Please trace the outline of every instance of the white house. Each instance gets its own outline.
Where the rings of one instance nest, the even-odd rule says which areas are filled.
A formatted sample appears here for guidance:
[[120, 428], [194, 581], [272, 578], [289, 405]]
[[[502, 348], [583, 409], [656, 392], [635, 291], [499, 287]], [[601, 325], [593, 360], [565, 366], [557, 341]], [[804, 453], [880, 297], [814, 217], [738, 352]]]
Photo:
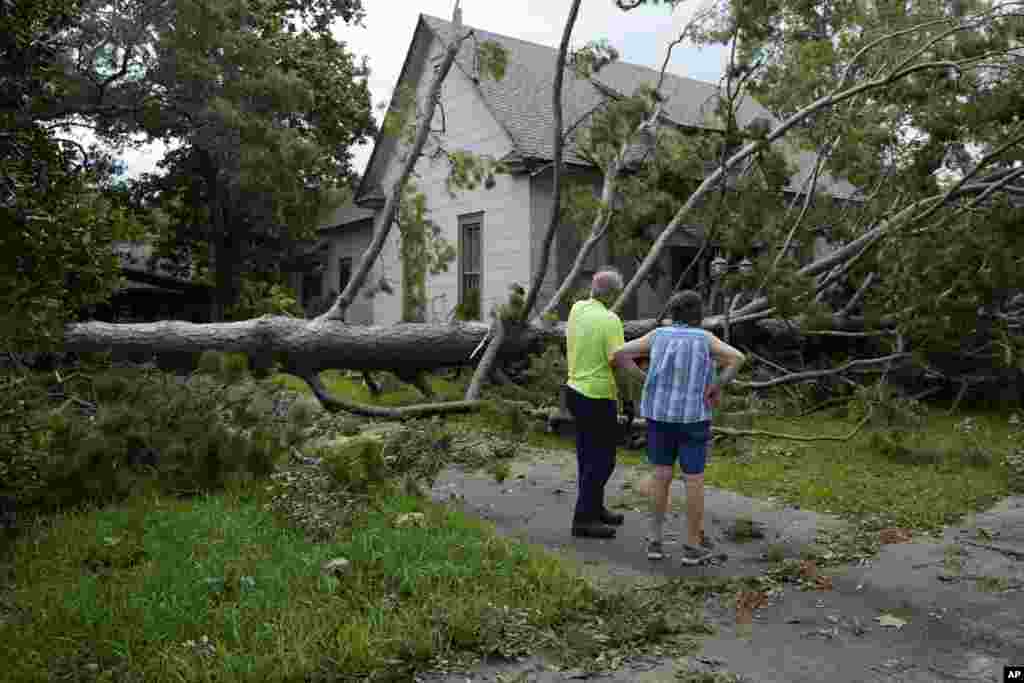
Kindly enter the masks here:
[[[507, 161], [512, 173], [497, 176], [494, 188], [460, 192], [453, 198], [446, 191], [447, 159], [424, 156], [416, 166], [418, 188], [426, 194], [430, 220], [441, 226], [447, 239], [457, 247], [458, 258], [447, 273], [427, 277], [427, 321], [445, 322], [470, 288], [480, 288], [483, 316], [507, 298], [511, 283], [528, 284], [552, 207], [552, 111], [550, 102], [557, 49], [475, 28], [478, 41], [495, 41], [505, 48], [508, 58], [507, 71], [501, 82], [479, 75], [474, 60], [474, 40], [466, 41], [445, 82], [433, 128], [444, 129], [443, 142], [448, 150], [463, 150]], [[322, 225], [321, 269], [294, 280], [303, 300], [340, 291], [371, 238], [373, 219], [400, 170], [401, 141], [380, 133], [353, 204], [339, 210]], [[632, 93], [640, 83], [656, 83], [659, 74], [650, 68], [614, 62], [589, 79], [578, 79], [567, 73], [564, 83], [564, 120], [571, 123], [606, 99]], [[432, 68], [455, 33], [451, 22], [420, 14], [398, 82], [415, 89], [421, 102], [431, 82]], [[401, 320], [401, 271], [397, 229], [392, 229], [382, 255], [371, 274], [371, 283], [386, 276], [394, 292], [366, 298], [361, 293], [348, 311], [348, 322], [387, 325]], [[678, 126], [707, 129], [718, 91], [716, 85], [667, 74], [662, 92], [668, 99], [664, 111], [667, 122]], [[540, 303], [547, 300], [570, 268], [580, 243], [574, 226], [560, 227]], [[691, 260], [702, 236], [698, 227], [679, 231], [664, 257], [666, 272], [673, 273]], [[628, 318], [654, 315], [672, 286], [663, 278], [657, 292], [646, 284], [623, 313]], [[595, 252], [579, 283], [584, 284], [598, 265], [612, 262], [629, 275], [632, 266], [617, 259], [613, 247], [604, 241]], [[600, 172], [574, 153], [569, 144], [564, 157], [570, 173], [591, 178], [599, 188]], [[789, 192], [798, 192], [813, 166], [813, 155], [804, 152], [793, 159], [800, 171], [790, 181]], [[769, 112], [747, 97], [737, 114], [741, 127], [758, 117], [774, 120]], [[818, 187], [840, 198], [852, 197], [856, 188], [825, 175]]]

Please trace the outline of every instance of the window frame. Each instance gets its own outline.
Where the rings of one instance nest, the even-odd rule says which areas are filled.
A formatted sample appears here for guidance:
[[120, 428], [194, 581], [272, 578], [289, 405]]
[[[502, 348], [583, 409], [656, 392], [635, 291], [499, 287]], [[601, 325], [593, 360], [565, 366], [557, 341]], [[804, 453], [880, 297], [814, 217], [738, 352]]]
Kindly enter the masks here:
[[[467, 289], [465, 285], [467, 275], [471, 276], [475, 275], [478, 283], [477, 287], [480, 297], [480, 307], [478, 320], [483, 319], [483, 296], [484, 284], [482, 275], [484, 271], [484, 250], [483, 245], [484, 211], [458, 215], [458, 304], [463, 305]], [[475, 226], [476, 230], [477, 254], [477, 264], [478, 271], [474, 272], [466, 270], [467, 229]]]

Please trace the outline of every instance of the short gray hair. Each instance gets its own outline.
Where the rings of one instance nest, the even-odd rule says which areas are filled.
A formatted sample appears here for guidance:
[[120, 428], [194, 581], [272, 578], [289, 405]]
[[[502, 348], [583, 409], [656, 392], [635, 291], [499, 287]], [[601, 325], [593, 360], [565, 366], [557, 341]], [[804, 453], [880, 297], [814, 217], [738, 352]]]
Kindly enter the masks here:
[[623, 279], [621, 273], [615, 268], [610, 266], [606, 266], [599, 269], [593, 276], [591, 288], [591, 297], [598, 298], [606, 297], [612, 293], [623, 290]]

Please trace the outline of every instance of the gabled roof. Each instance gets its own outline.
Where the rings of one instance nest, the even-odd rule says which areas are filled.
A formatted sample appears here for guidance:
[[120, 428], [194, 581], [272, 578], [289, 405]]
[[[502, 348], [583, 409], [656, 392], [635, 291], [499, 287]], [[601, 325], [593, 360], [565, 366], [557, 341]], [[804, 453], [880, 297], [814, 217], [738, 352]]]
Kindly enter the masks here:
[[357, 206], [353, 204], [346, 204], [333, 211], [325, 220], [321, 221], [319, 228], [321, 230], [339, 227], [360, 221], [374, 218], [376, 214], [374, 210]]
[[[551, 100], [557, 52], [555, 48], [467, 26], [474, 31], [475, 39], [464, 41], [456, 60], [457, 67], [475, 81], [484, 101], [499, 123], [510, 135], [519, 157], [548, 160], [553, 157], [552, 132], [554, 117]], [[577, 79], [568, 68], [563, 81], [563, 125], [567, 127], [602, 106], [610, 96], [630, 96], [642, 84], [656, 85], [660, 72], [646, 67], [620, 62], [615, 62], [604, 67], [592, 79]], [[671, 74], [666, 72], [661, 91], [667, 100], [663, 109], [665, 118], [679, 126], [714, 129], [711, 117], [714, 112], [719, 90], [717, 85]], [[508, 59], [504, 77], [500, 82], [480, 75], [475, 62], [475, 45], [485, 41], [494, 41], [505, 49]], [[453, 23], [440, 18], [421, 14], [416, 29], [417, 33], [425, 28], [446, 44], [455, 37]], [[741, 102], [737, 112], [738, 123], [742, 127], [757, 118], [776, 120], [763, 106], [748, 97]], [[818, 187], [837, 196], [849, 197], [857, 191], [851, 184], [822, 174]], [[813, 166], [813, 155], [801, 153], [795, 161], [800, 169], [787, 189], [798, 191]], [[590, 165], [567, 144], [564, 158], [565, 163]], [[358, 195], [361, 199], [377, 188], [361, 185]], [[404, 77], [415, 40], [413, 36], [400, 79]], [[368, 177], [377, 149], [376, 144], [363, 181]]]

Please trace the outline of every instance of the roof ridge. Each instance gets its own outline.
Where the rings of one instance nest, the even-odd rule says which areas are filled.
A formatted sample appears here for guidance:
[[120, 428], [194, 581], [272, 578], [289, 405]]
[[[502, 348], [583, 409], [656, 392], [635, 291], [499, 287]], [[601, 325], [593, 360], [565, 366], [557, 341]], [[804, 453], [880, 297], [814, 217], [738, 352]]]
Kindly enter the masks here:
[[[469, 28], [475, 31], [480, 31], [494, 35], [502, 38], [537, 47], [541, 47], [557, 53], [558, 48], [543, 44], [538, 42], [527, 40], [481, 28], [464, 24], [464, 28]], [[681, 76], [666, 69], [666, 74], [678, 79], [686, 80], [703, 85], [718, 88], [718, 84], [693, 78], [688, 76]], [[612, 63], [646, 70], [659, 75], [661, 71], [641, 64], [619, 60]], [[425, 13], [421, 13], [422, 17], [440, 22], [448, 26], [452, 26], [452, 22], [448, 20], [432, 15]]]
[[[518, 154], [522, 154], [520, 142], [497, 113], [486, 95], [480, 85], [480, 80], [476, 74], [468, 73], [465, 67], [461, 64], [459, 59], [455, 58], [454, 65], [462, 72], [464, 76], [474, 84], [473, 86], [480, 100], [491, 116], [494, 121], [506, 135], [511, 144], [513, 151]], [[428, 22], [424, 22], [428, 30], [435, 34], [436, 38], [444, 43], [444, 37], [440, 36], [430, 27]], [[431, 15], [421, 14], [424, 18], [438, 19]], [[447, 22], [450, 26], [452, 22]]]

